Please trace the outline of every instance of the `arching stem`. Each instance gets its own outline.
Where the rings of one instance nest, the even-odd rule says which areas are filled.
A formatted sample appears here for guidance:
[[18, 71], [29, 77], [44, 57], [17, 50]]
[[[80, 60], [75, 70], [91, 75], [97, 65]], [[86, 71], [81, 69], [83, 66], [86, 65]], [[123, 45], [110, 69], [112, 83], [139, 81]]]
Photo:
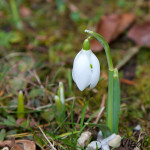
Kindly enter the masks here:
[[102, 44], [103, 48], [104, 47], [107, 59], [109, 70], [108, 88], [108, 92], [107, 107], [107, 118], [106, 123], [108, 127], [109, 127], [112, 132], [113, 130], [113, 79], [114, 69], [111, 56], [110, 49], [108, 44], [102, 36], [97, 33], [94, 32], [89, 30], [85, 30], [85, 32], [89, 33], [89, 34]]
[[103, 36], [99, 35], [99, 34], [89, 30], [86, 30], [84, 31], [88, 33], [98, 41], [100, 42], [100, 45], [101, 43], [103, 47], [104, 47], [107, 59], [109, 70], [112, 70], [113, 72], [114, 69], [111, 56], [110, 49], [108, 44], [104, 38]]

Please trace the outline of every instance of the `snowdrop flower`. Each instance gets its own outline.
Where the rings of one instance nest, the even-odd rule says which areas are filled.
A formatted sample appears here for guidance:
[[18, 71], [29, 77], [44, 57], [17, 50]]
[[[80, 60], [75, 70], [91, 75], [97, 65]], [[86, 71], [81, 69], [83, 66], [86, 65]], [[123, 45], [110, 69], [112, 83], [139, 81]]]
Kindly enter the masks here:
[[86, 43], [87, 46], [87, 42], [89, 42], [90, 41], [86, 41], [87, 39], [86, 38], [85, 42], [84, 41], [83, 48], [76, 56], [73, 63], [72, 75], [73, 79], [80, 91], [82, 91], [89, 86], [91, 87], [89, 88], [94, 88], [97, 84], [99, 80], [100, 72], [100, 65], [99, 61], [92, 51], [91, 52], [89, 44], [86, 48], [84, 45]]

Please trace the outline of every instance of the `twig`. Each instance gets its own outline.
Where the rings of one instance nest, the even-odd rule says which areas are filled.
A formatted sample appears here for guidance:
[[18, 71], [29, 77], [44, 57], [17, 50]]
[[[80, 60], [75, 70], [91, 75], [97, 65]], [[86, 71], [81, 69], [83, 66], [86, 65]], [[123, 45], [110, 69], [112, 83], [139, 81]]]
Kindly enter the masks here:
[[44, 137], [47, 141], [52, 149], [52, 150], [56, 150], [56, 149], [53, 145], [49, 140], [45, 134], [40, 127], [39, 128], [42, 133]]
[[133, 47], [131, 48], [130, 48], [124, 58], [120, 61], [116, 67], [118, 70], [124, 66], [129, 60], [139, 52], [140, 48], [141, 47]]

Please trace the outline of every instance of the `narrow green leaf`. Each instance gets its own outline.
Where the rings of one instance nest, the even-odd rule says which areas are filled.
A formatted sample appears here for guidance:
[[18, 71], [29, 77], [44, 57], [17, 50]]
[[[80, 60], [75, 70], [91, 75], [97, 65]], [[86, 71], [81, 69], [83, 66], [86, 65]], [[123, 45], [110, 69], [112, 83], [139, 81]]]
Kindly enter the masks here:
[[108, 88], [108, 95], [107, 102], [106, 117], [106, 123], [107, 125], [110, 129], [112, 132], [113, 126], [113, 74], [114, 72], [110, 70], [109, 69], [109, 73]]
[[73, 115], [74, 116], [73, 110], [75, 102], [75, 99], [73, 99], [72, 105], [70, 109], [71, 122], [72, 126], [73, 129], [76, 130], [74, 123]]
[[[87, 125], [98, 112], [99, 112], [100, 108], [98, 110], [94, 112], [91, 116], [86, 122], [87, 123], [83, 125], [81, 129], [80, 127], [80, 131], [79, 134], [81, 134], [83, 130], [84, 130]], [[78, 137], [79, 136], [77, 136], [76, 141]]]
[[82, 128], [84, 121], [86, 110], [88, 105], [88, 101], [87, 101], [84, 106], [82, 112], [81, 116], [80, 127]]
[[55, 139], [63, 138], [69, 136], [73, 134], [76, 134], [80, 132], [78, 131], [72, 131], [74, 132], [69, 132], [61, 134], [62, 135], [55, 136]]
[[120, 87], [119, 83], [118, 70], [116, 69], [114, 69], [113, 84], [113, 133], [118, 133], [119, 118], [120, 106]]
[[9, 71], [10, 67], [8, 67], [4, 68], [4, 69], [0, 75], [0, 83], [2, 81], [8, 71]]
[[7, 119], [4, 119], [3, 122], [0, 123], [1, 124], [8, 126], [14, 126], [16, 124], [16, 120], [12, 117], [14, 116], [7, 116]]

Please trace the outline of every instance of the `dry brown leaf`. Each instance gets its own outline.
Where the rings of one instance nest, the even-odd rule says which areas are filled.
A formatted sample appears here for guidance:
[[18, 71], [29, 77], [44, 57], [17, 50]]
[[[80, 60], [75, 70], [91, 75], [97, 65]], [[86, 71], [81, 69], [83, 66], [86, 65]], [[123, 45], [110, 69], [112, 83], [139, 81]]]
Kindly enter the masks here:
[[[127, 27], [129, 27], [130, 24], [135, 20], [135, 16], [131, 14], [121, 14], [123, 15], [116, 14], [112, 14], [107, 16], [102, 16], [102, 17], [99, 22], [96, 29], [96, 32], [103, 36], [108, 43], [109, 43], [113, 40], [117, 38]], [[92, 40], [91, 45], [91, 49], [96, 52], [97, 52], [103, 49], [102, 45], [100, 45], [100, 43], [95, 40]]]
[[24, 150], [23, 147], [18, 144], [16, 144], [10, 149], [13, 150]]
[[120, 16], [120, 20], [118, 28], [117, 28], [113, 37], [113, 40], [117, 38], [122, 32], [132, 24], [135, 19], [135, 16], [132, 14], [123, 14], [121, 15]]
[[4, 147], [7, 146], [11, 148], [11, 150], [36, 150], [36, 147], [34, 142], [29, 140], [19, 140], [11, 141], [13, 140], [9, 140], [5, 141], [0, 141], [0, 147]]
[[[112, 37], [114, 34], [117, 28], [119, 23], [119, 19], [117, 15], [116, 14], [112, 14], [108, 16], [102, 16], [102, 17], [97, 26], [96, 32], [103, 36], [108, 43], [111, 41]], [[103, 49], [102, 45], [99, 44], [101, 43], [97, 42], [99, 41], [93, 40], [91, 42], [91, 49], [95, 52], [97, 52]]]
[[23, 144], [23, 146], [24, 150], [36, 150], [36, 147], [34, 142], [29, 140], [16, 140], [16, 143], [19, 144]]
[[128, 35], [128, 38], [132, 39], [137, 45], [141, 46], [145, 46], [150, 47], [150, 22], [146, 22], [142, 24], [137, 24], [132, 27], [129, 31], [127, 37]]

